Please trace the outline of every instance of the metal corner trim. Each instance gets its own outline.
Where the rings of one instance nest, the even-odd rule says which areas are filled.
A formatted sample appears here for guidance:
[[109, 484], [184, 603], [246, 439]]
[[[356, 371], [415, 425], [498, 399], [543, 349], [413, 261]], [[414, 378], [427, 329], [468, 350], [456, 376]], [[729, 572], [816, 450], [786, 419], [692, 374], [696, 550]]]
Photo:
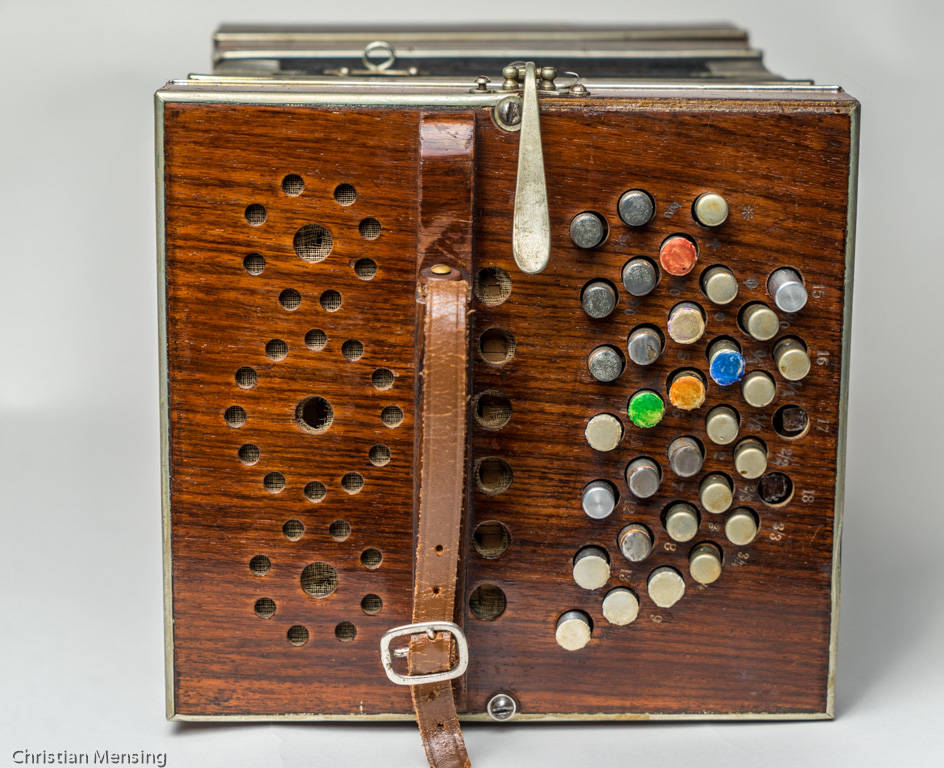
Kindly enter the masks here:
[[155, 136], [157, 280], [158, 296], [158, 326], [159, 332], [158, 351], [159, 359], [161, 490], [163, 573], [164, 635], [166, 716], [170, 720], [175, 719], [173, 621], [172, 565], [170, 501], [170, 442], [168, 361], [167, 357], [166, 252], [164, 153], [164, 98], [160, 91], [155, 96]]
[[847, 423], [849, 392], [854, 271], [855, 231], [856, 227], [860, 122], [862, 105], [857, 102], [849, 114], [850, 122], [850, 151], [847, 204], [843, 321], [837, 444], [837, 469], [834, 506], [833, 559], [831, 587], [831, 619], [827, 687], [826, 717], [835, 717], [836, 687], [836, 673], [840, 608], [841, 542], [844, 511], [844, 498], [846, 471]]

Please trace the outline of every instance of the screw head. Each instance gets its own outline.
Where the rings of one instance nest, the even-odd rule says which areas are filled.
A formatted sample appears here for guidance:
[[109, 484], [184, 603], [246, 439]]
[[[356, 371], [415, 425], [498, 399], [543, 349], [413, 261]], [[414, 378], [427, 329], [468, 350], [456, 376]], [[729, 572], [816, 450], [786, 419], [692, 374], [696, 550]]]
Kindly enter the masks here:
[[486, 709], [488, 715], [493, 719], [500, 722], [510, 720], [517, 712], [517, 702], [510, 694], [504, 693], [500, 693], [495, 695], [488, 701]]
[[510, 126], [515, 126], [521, 123], [522, 115], [522, 105], [520, 100], [514, 97], [510, 97], [501, 101], [498, 106], [498, 117], [503, 124]]
[[448, 265], [440, 264], [432, 266], [430, 271], [434, 274], [439, 275], [447, 275], [451, 273], [451, 269]]

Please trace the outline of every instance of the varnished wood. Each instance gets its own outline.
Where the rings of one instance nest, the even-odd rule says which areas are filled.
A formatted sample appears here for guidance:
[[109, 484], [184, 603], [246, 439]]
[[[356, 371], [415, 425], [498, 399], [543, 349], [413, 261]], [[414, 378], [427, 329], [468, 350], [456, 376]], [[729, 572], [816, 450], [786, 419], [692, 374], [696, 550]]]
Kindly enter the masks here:
[[[466, 535], [465, 600], [482, 583], [498, 585], [508, 597], [505, 613], [493, 622], [464, 616], [472, 652], [464, 711], [479, 714], [496, 690], [513, 692], [525, 714], [821, 713], [826, 710], [842, 325], [852, 99], [835, 94], [809, 98], [543, 100], [542, 124], [552, 235], [550, 267], [530, 277], [515, 269], [510, 246], [518, 135], [500, 131], [484, 108], [476, 113], [473, 229], [455, 231], [474, 242], [473, 272], [493, 265], [509, 272], [512, 295], [496, 307], [473, 301], [473, 351], [483, 330], [497, 326], [512, 332], [518, 345], [514, 358], [500, 367], [472, 354], [473, 393], [498, 389], [512, 401], [513, 419], [500, 430], [485, 430], [470, 417], [471, 458], [503, 457], [515, 471], [511, 488], [495, 496], [473, 488], [468, 533], [484, 520], [501, 520], [512, 533], [511, 547], [496, 560], [479, 556]], [[419, 111], [171, 104], [165, 106], [168, 346], [170, 403], [175, 709], [181, 715], [410, 713], [409, 692], [389, 684], [377, 660], [379, 635], [410, 618], [412, 578], [416, 271], [423, 196], [451, 195], [449, 188], [421, 185]], [[790, 504], [775, 510], [759, 502], [755, 482], [736, 480], [737, 504], [758, 511], [763, 525], [755, 543], [737, 548], [706, 526], [725, 519], [704, 513], [697, 538], [670, 551], [659, 515], [676, 498], [697, 504], [697, 482], [708, 471], [734, 472], [730, 447], [715, 447], [705, 437], [704, 415], [721, 402], [739, 410], [742, 432], [765, 440], [773, 469], [782, 461], [797, 490]], [[627, 421], [625, 403], [638, 388], [665, 392], [668, 373], [685, 365], [707, 372], [706, 344], [721, 334], [738, 339], [753, 369], [773, 373], [779, 395], [767, 409], [748, 408], [737, 389], [709, 385], [707, 403], [693, 414], [668, 413], [661, 426], [644, 434]], [[806, 340], [815, 362], [807, 379], [789, 386], [773, 369], [772, 342], [756, 343], [737, 328], [737, 309], [749, 301], [767, 301], [765, 278], [780, 265], [798, 267], [812, 292], [809, 304], [784, 329]], [[590, 378], [585, 357], [600, 343], [621, 347], [638, 323], [665, 326], [669, 308], [688, 298], [708, 311], [708, 333], [684, 349], [670, 341], [660, 361], [605, 385]], [[696, 238], [701, 256], [693, 274], [663, 279], [653, 295], [632, 301], [621, 287], [617, 312], [603, 321], [589, 320], [579, 304], [580, 287], [596, 276], [620, 285], [620, 269], [632, 254], [657, 259], [661, 240], [679, 231]], [[586, 543], [605, 547], [614, 566], [608, 587], [589, 593], [572, 582], [571, 557]], [[662, 490], [646, 503], [630, 504], [622, 469], [638, 454], [657, 458], [665, 472]], [[700, 438], [709, 450], [703, 473], [682, 482], [667, 471], [666, 445], [683, 433]], [[686, 575], [686, 596], [671, 610], [656, 609], [645, 595], [645, 576], [664, 563]], [[699, 589], [686, 572], [687, 551], [705, 539], [721, 545], [726, 563], [720, 581]], [[714, 308], [698, 289], [698, 274], [711, 264], [726, 264], [739, 279], [739, 296], [730, 308]], [[580, 652], [565, 652], [554, 642], [555, 619], [572, 607], [587, 611], [594, 621], [593, 641]], [[621, 494], [620, 509], [605, 521], [592, 521], [579, 509], [582, 488], [597, 477], [613, 481]], [[616, 216], [616, 200], [631, 187], [649, 190], [657, 202], [657, 218], [642, 230], [630, 230]], [[568, 222], [584, 209], [603, 213], [611, 231], [601, 248], [583, 252], [569, 242]], [[630, 566], [616, 548], [616, 533], [628, 522], [643, 522], [654, 532], [656, 548], [645, 564]], [[310, 264], [296, 256], [291, 242], [298, 227], [314, 221], [330, 229], [335, 242], [327, 260]], [[641, 598], [640, 618], [626, 627], [609, 626], [599, 608], [606, 590], [629, 585]], [[588, 418], [603, 411], [619, 416], [626, 433], [617, 451], [592, 451], [581, 436]], [[305, 433], [295, 422], [295, 405], [309, 395], [325, 396], [335, 408], [334, 424], [322, 436]], [[690, 203], [705, 190], [724, 194], [732, 216], [715, 232], [692, 221]], [[771, 416], [784, 403], [804, 406], [814, 422], [808, 436], [789, 442], [772, 431]], [[330, 562], [339, 572], [338, 590], [323, 600], [307, 596], [298, 580], [307, 563]], [[269, 219], [260, 227], [248, 226], [242, 213], [251, 202], [265, 205]], [[288, 342], [289, 355], [278, 363], [265, 357], [265, 344], [274, 337]], [[302, 490], [310, 479], [326, 483], [328, 494], [319, 504], [306, 501]], [[341, 489], [341, 477], [352, 470], [363, 474], [366, 486], [353, 496]], [[373, 280], [358, 280], [351, 265], [366, 256], [379, 264]], [[345, 299], [339, 312], [324, 312], [317, 299], [331, 287]], [[391, 447], [392, 461], [376, 468], [366, 458], [375, 442]], [[279, 186], [289, 172], [303, 176], [306, 191], [291, 198]], [[344, 181], [358, 189], [354, 205], [339, 206], [331, 194]], [[238, 388], [234, 372], [249, 364], [259, 372], [254, 389]], [[392, 389], [376, 390], [370, 376], [380, 366], [397, 374]], [[305, 333], [325, 329], [330, 341], [320, 353], [305, 348]], [[231, 404], [245, 407], [249, 420], [235, 430], [222, 417]], [[361, 238], [357, 224], [370, 216], [384, 227], [376, 241]], [[299, 648], [285, 641], [291, 625], [306, 625], [312, 639]], [[384, 427], [379, 413], [393, 403], [404, 409], [403, 424]], [[260, 446], [261, 461], [245, 467], [236, 454], [245, 442]], [[266, 257], [265, 271], [253, 277], [241, 265], [250, 251]], [[381, 567], [368, 571], [358, 559], [367, 546], [383, 551]], [[346, 361], [340, 346], [353, 337], [365, 344], [362, 359]], [[286, 489], [268, 494], [262, 478], [273, 470], [286, 475]], [[276, 600], [276, 615], [258, 619], [252, 606], [260, 596]], [[268, 576], [253, 576], [247, 563], [261, 553], [273, 561]], [[298, 310], [284, 311], [277, 298], [289, 287], [303, 296]], [[335, 542], [327, 529], [338, 518], [351, 523], [351, 538]], [[381, 595], [384, 609], [369, 617], [359, 607], [366, 593]], [[301, 519], [306, 533], [295, 543], [282, 536], [283, 523]], [[338, 642], [333, 628], [344, 620], [358, 627], [354, 642]]]

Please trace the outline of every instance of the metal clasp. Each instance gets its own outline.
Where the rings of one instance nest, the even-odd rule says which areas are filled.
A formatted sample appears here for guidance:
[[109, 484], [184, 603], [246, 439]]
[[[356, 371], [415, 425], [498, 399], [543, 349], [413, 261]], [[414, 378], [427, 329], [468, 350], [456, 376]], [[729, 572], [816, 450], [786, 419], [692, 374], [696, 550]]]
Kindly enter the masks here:
[[[467, 640], [460, 627], [454, 623], [441, 621], [430, 621], [396, 627], [388, 630], [382, 635], [380, 643], [381, 659], [388, 678], [396, 684], [409, 686], [442, 682], [459, 677], [465, 673], [469, 662], [469, 652]], [[391, 644], [396, 638], [426, 633], [431, 640], [437, 632], [446, 632], [451, 634], [456, 644], [458, 660], [454, 667], [446, 671], [419, 675], [402, 675], [393, 669], [394, 656], [401, 657], [408, 653], [407, 649], [391, 650]]]

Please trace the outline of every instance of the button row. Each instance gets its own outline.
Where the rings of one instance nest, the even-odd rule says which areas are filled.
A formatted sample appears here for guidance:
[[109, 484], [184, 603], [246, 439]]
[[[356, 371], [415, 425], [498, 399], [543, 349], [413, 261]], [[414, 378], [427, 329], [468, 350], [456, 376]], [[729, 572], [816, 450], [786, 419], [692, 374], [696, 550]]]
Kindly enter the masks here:
[[[650, 193], [640, 189], [633, 189], [624, 193], [619, 199], [617, 205], [617, 213], [624, 224], [636, 228], [643, 227], [653, 220], [656, 210], [655, 201]], [[583, 249], [592, 249], [603, 243], [608, 233], [608, 226], [603, 215], [594, 211], [585, 211], [576, 215], [571, 221], [570, 232], [574, 244]], [[716, 228], [725, 223], [729, 214], [729, 207], [724, 197], [716, 192], [708, 192], [698, 196], [692, 204], [692, 214], [695, 221], [707, 228]]]

